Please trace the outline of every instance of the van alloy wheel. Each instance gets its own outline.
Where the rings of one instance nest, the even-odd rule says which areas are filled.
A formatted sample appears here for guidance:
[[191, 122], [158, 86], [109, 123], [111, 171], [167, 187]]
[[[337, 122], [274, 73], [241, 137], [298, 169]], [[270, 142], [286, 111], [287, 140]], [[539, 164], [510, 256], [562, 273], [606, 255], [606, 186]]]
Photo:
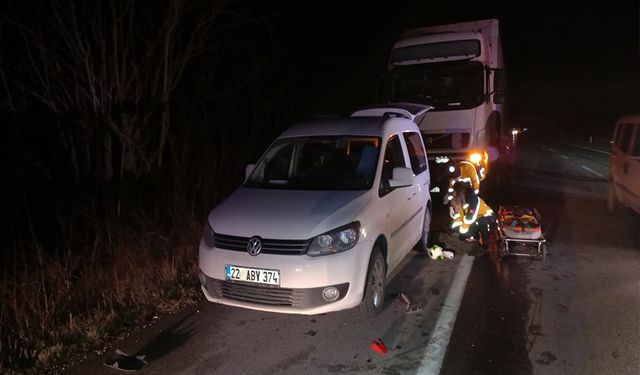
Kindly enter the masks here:
[[386, 262], [379, 246], [375, 245], [372, 251], [368, 269], [363, 300], [360, 304], [360, 311], [365, 318], [372, 318], [377, 316], [383, 310], [385, 297]]
[[371, 269], [372, 277], [370, 286], [372, 289], [372, 302], [375, 309], [379, 309], [382, 305], [384, 298], [383, 291], [384, 293], [384, 262], [382, 257], [376, 257], [372, 270]]

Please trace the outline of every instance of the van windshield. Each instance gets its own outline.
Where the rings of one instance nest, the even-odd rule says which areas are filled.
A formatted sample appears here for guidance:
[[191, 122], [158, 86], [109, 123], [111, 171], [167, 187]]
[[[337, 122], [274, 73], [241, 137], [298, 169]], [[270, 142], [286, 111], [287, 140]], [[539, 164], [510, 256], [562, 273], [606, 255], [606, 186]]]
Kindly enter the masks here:
[[437, 110], [450, 110], [467, 109], [475, 107], [482, 103], [484, 94], [484, 72], [482, 62], [458, 61], [454, 62], [435, 63], [399, 66], [395, 66], [391, 74], [391, 95], [392, 101], [402, 101], [432, 105]]
[[285, 139], [278, 140], [270, 147], [259, 161], [243, 186], [276, 189], [315, 190], [366, 190], [372, 187], [378, 161], [380, 142], [379, 138], [373, 137], [351, 136], [319, 136], [312, 137]]

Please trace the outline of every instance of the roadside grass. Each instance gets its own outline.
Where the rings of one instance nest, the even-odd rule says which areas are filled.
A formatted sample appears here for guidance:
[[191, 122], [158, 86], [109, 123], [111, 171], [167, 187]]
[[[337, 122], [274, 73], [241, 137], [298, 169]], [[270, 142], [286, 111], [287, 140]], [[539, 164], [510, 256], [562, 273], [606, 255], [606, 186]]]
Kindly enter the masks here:
[[197, 274], [197, 246], [201, 233], [201, 226], [194, 220], [164, 233], [149, 224], [132, 229], [112, 226], [95, 236], [95, 240], [80, 251], [68, 249], [64, 255], [50, 256], [36, 241], [19, 244], [3, 255], [3, 274], [0, 289], [2, 304], [0, 311], [0, 372], [9, 374], [60, 373], [67, 370], [89, 352], [104, 350], [107, 344], [118, 336], [147, 323], [159, 314], [170, 313], [199, 300], [201, 296]]

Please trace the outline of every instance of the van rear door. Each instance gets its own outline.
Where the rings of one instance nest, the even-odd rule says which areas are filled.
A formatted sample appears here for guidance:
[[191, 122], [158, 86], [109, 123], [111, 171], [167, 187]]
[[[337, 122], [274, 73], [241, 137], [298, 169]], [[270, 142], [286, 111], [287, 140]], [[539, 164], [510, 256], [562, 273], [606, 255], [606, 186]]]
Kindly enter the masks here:
[[622, 176], [625, 193], [625, 201], [628, 206], [640, 214], [640, 124], [635, 124], [630, 143], [629, 151], [622, 164]]

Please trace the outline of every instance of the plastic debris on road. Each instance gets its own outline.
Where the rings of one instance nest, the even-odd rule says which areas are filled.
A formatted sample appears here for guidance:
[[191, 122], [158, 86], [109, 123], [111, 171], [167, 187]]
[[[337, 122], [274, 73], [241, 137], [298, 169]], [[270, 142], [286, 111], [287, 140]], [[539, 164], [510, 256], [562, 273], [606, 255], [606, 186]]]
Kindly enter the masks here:
[[444, 259], [444, 256], [442, 250], [444, 249], [438, 245], [431, 245], [427, 250], [427, 252], [430, 258], [435, 260], [436, 259]]
[[453, 259], [454, 255], [455, 254], [451, 251], [446, 250], [442, 251], [444, 258], [449, 259]]
[[405, 293], [401, 292], [402, 293], [399, 293], [398, 297], [402, 303], [406, 305], [410, 305], [411, 304], [411, 300], [409, 298]]
[[399, 293], [398, 297], [403, 304], [405, 304], [406, 308], [406, 312], [410, 313], [420, 311], [422, 310], [422, 306], [418, 304], [413, 304], [407, 294], [406, 294], [402, 292], [400, 293]]
[[105, 366], [119, 370], [132, 372], [141, 370], [147, 363], [144, 355], [140, 356], [135, 356], [129, 355], [125, 353], [118, 349], [116, 349], [116, 357], [108, 359], [103, 362]]
[[388, 349], [381, 339], [377, 338], [379, 339], [374, 340], [372, 344], [371, 345], [371, 349], [376, 352], [383, 355], [387, 353]]

